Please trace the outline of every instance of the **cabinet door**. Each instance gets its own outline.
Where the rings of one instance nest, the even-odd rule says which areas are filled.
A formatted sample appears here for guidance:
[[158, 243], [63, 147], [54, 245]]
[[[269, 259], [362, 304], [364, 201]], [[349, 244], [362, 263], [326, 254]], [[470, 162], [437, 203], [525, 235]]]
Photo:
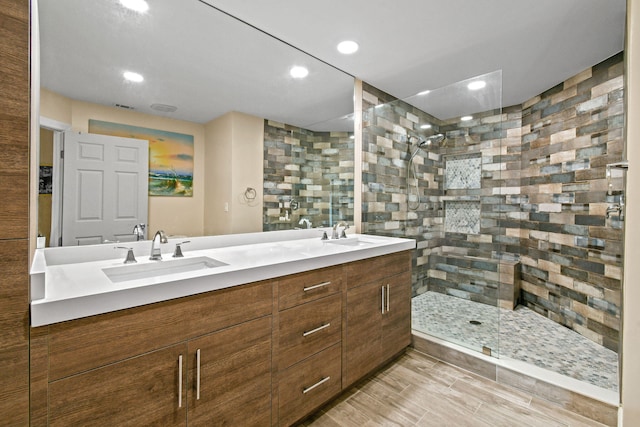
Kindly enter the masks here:
[[131, 426], [152, 425], [175, 426], [186, 425], [186, 345], [182, 344], [170, 347], [50, 383], [49, 388], [49, 425], [54, 426]]
[[382, 284], [387, 290], [387, 295], [385, 299], [385, 314], [383, 315], [382, 332], [382, 361], [385, 361], [399, 352], [411, 343], [411, 276], [410, 271], [402, 274], [393, 276], [384, 280]]
[[346, 378], [343, 382], [343, 388], [352, 384], [378, 366], [381, 361], [382, 309], [382, 292], [383, 288], [381, 282], [374, 282], [348, 290], [347, 295], [347, 331], [345, 348], [346, 348]]
[[[266, 426], [271, 424], [271, 316], [247, 322], [188, 342], [190, 367], [189, 371], [188, 420], [190, 426], [226, 425], [231, 426]], [[198, 369], [200, 373], [198, 382]]]

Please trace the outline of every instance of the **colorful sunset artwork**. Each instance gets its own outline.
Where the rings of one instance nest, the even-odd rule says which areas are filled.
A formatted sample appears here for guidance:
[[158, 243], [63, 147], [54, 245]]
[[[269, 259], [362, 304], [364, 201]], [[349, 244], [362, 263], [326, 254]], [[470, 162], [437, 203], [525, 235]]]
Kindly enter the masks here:
[[148, 140], [149, 144], [149, 196], [176, 196], [191, 197], [193, 193], [194, 138], [190, 135], [147, 128], [94, 120], [89, 120], [89, 133]]

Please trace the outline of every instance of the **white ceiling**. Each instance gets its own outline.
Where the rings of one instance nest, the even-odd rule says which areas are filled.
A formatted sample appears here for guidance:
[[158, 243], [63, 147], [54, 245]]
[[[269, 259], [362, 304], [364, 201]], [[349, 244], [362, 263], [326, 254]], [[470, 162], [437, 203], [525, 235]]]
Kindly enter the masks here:
[[[177, 105], [178, 111], [161, 115], [204, 123], [230, 110], [239, 111], [304, 127], [322, 129], [317, 124], [352, 113], [353, 75], [400, 98], [502, 69], [502, 106], [519, 104], [623, 49], [625, 0], [327, 0], [311, 2], [296, 0], [205, 0], [212, 5], [291, 45], [282, 43], [205, 5], [200, 0], [147, 0], [151, 9], [143, 16], [121, 9], [117, 0], [60, 0], [40, 2], [43, 86], [70, 97], [110, 105], [118, 103], [134, 106], [137, 111], [150, 112], [150, 103]], [[442, 119], [476, 112], [463, 96], [443, 96], [439, 102], [427, 104], [428, 112]], [[312, 74], [303, 81], [293, 81], [286, 72], [293, 63], [309, 66]], [[349, 38], [361, 44], [359, 52], [346, 57], [336, 51], [337, 42]], [[125, 84], [119, 74], [127, 68], [146, 76], [142, 85]], [[500, 90], [493, 89], [492, 102], [500, 102]], [[328, 64], [312, 59], [291, 46], [310, 54]], [[352, 125], [346, 120], [339, 121], [346, 130]], [[349, 74], [340, 73], [327, 63]]]

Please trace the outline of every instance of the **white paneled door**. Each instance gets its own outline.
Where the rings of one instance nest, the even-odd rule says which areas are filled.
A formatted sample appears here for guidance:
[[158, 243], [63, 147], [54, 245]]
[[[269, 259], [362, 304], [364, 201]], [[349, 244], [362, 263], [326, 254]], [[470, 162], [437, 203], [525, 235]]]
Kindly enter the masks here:
[[148, 206], [148, 141], [142, 140], [68, 131], [64, 133], [64, 163], [62, 225], [62, 242], [63, 246], [74, 245], [98, 244], [106, 241], [123, 242], [135, 240], [133, 229], [136, 224], [147, 222]]

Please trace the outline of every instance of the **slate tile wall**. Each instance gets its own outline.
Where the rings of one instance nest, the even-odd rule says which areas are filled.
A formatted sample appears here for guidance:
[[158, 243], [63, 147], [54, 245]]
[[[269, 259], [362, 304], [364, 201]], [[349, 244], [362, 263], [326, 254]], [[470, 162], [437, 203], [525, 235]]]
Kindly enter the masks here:
[[608, 205], [619, 202], [623, 186], [622, 171], [613, 169], [610, 183], [606, 178], [606, 164], [623, 160], [623, 101], [623, 55], [619, 54], [586, 70], [523, 104], [522, 121], [522, 223], [521, 227], [522, 299], [525, 305], [546, 316], [613, 350], [618, 351], [620, 321], [622, 258], [622, 223], [617, 217], [605, 218]]
[[[316, 132], [277, 122], [265, 120], [264, 163], [264, 177], [263, 230], [266, 231], [304, 227], [298, 224], [301, 218], [308, 218], [314, 227], [330, 226], [330, 218], [334, 223], [343, 220], [353, 224], [354, 146], [351, 132]], [[289, 213], [289, 220], [281, 220], [281, 204]]]
[[[541, 314], [617, 352], [620, 323], [622, 259], [622, 223], [617, 217], [605, 218], [607, 206], [620, 202], [623, 185], [622, 171], [614, 170], [610, 181], [605, 178], [606, 164], [623, 160], [623, 56], [618, 54], [520, 105], [478, 114], [469, 123], [458, 120], [441, 121], [364, 83], [363, 146], [363, 233], [416, 238], [418, 247], [414, 256], [413, 295], [432, 289], [492, 304], [492, 289], [462, 288], [459, 278], [442, 268], [438, 257], [477, 257], [489, 260], [520, 261], [521, 302]], [[448, 137], [442, 145], [416, 156], [421, 206], [417, 212], [407, 209], [406, 163], [413, 148], [406, 140], [407, 134], [420, 133], [419, 124], [423, 121], [433, 123], [432, 133], [442, 132]], [[480, 189], [444, 189], [444, 169], [446, 157], [479, 154], [482, 159]], [[480, 233], [444, 233], [445, 201], [480, 200]]]

